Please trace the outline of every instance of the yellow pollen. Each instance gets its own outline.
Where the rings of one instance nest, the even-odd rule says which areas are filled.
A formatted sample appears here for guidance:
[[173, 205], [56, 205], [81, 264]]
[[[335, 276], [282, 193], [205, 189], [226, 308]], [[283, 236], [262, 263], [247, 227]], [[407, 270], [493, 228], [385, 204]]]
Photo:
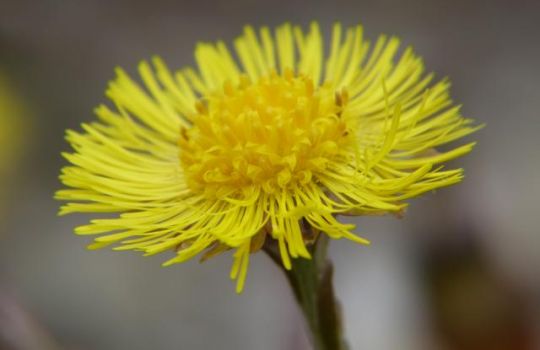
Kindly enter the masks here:
[[191, 116], [192, 126], [181, 130], [179, 139], [180, 159], [189, 185], [195, 190], [214, 191], [224, 190], [229, 191], [255, 185], [269, 193], [299, 183], [304, 184], [310, 182], [316, 173], [325, 169], [328, 163], [352, 143], [346, 116], [344, 112], [347, 102], [347, 94], [343, 91], [337, 92], [329, 83], [316, 87], [310, 77], [296, 76], [289, 70], [281, 76], [273, 72], [253, 83], [245, 76], [240, 77], [238, 85], [226, 81], [221, 90], [204, 97], [196, 106], [196, 114]]

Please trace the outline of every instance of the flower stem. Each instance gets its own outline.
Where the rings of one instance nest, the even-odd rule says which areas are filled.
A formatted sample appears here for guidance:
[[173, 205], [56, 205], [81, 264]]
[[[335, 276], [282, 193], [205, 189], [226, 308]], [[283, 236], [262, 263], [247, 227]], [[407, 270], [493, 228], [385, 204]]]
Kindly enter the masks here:
[[301, 309], [310, 332], [310, 337], [314, 350], [348, 350], [343, 334], [340, 308], [334, 294], [332, 279], [333, 275], [333, 266], [326, 256], [328, 239], [324, 234], [319, 236], [315, 244], [308, 247], [313, 259], [306, 259], [300, 258], [292, 260], [292, 269], [288, 271], [284, 268], [279, 255], [275, 248], [266, 246], [264, 250], [285, 273], [296, 299]]

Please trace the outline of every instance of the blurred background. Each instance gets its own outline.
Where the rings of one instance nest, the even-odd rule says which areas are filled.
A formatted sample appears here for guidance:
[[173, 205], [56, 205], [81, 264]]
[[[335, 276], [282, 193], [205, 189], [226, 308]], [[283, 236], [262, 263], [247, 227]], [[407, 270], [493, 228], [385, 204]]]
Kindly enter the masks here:
[[374, 39], [379, 33], [397, 34], [424, 58], [428, 69], [453, 80], [453, 98], [464, 105], [463, 114], [488, 124], [485, 129], [467, 139], [480, 141], [472, 154], [453, 163], [467, 169], [463, 184], [415, 199], [405, 217], [357, 218], [358, 231], [373, 242], [369, 249], [344, 241], [332, 241], [331, 254], [336, 266], [336, 291], [344, 306], [347, 335], [352, 349], [387, 350], [459, 349], [490, 350], [540, 349], [540, 234], [539, 230], [540, 166], [540, 67], [540, 1], [393, 0], [329, 1], [275, 0], [255, 3], [247, 0], [193, 1], [12, 1], [0, 1], [0, 349], [18, 350], [175, 349], [309, 349], [301, 318], [282, 275], [266, 256], [259, 254], [253, 257], [244, 294], [236, 296], [233, 283], [227, 279], [232, 257], [225, 255], [200, 265], [196, 261], [161, 269], [162, 257], [142, 258], [138, 254], [85, 250], [86, 240], [72, 234], [73, 228], [87, 219], [76, 215], [57, 218], [58, 204], [51, 198], [60, 185], [57, 177], [64, 162], [59, 153], [69, 149], [63, 138], [65, 129], [93, 119], [93, 108], [104, 100], [104, 90], [118, 64], [134, 74], [138, 61], [159, 53], [173, 69], [193, 64], [192, 50], [197, 41], [233, 40], [246, 24], [275, 26], [285, 21], [306, 25], [315, 18], [327, 34], [334, 20], [349, 25], [363, 23], [367, 37]]

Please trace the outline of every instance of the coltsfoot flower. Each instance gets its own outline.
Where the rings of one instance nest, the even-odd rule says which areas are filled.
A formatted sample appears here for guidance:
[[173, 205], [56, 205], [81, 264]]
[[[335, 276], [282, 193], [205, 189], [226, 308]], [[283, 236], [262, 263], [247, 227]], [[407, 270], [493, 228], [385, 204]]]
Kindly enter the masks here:
[[457, 183], [463, 178], [462, 169], [447, 169], [441, 164], [472, 151], [473, 142], [438, 152], [435, 147], [452, 142], [477, 130], [470, 119], [465, 119], [449, 97], [447, 80], [435, 82], [432, 74], [425, 74], [422, 60], [408, 47], [398, 57], [399, 39], [382, 35], [372, 45], [364, 39], [362, 26], [345, 29], [339, 24], [334, 25], [327, 55], [318, 25], [313, 22], [307, 32], [287, 24], [278, 27], [273, 34], [266, 26], [258, 31], [249, 26], [235, 42], [233, 53], [223, 42], [199, 44], [194, 51], [197, 67], [171, 72], [159, 57], [138, 66], [142, 83], [135, 82], [120, 68], [106, 92], [114, 107], [102, 105], [96, 109], [98, 121], [82, 125], [84, 132], [67, 131], [67, 140], [75, 151], [63, 155], [72, 164], [62, 169], [61, 180], [68, 188], [57, 192], [56, 198], [67, 201], [59, 213], [119, 213], [116, 217], [95, 218], [87, 225], [76, 228], [76, 234], [98, 236], [90, 249], [116, 244], [114, 250], [137, 250], [149, 255], [170, 251], [176, 254], [163, 265], [179, 263], [202, 253], [202, 260], [231, 249], [235, 250], [231, 277], [237, 280], [237, 291], [243, 288], [250, 254], [259, 250], [266, 240], [276, 240], [284, 267], [291, 268], [291, 258], [311, 258], [306, 246], [314, 237], [307, 237], [305, 227], [335, 239], [344, 238], [363, 244], [369, 242], [353, 233], [354, 225], [338, 222], [337, 215], [400, 213], [407, 205], [404, 200], [438, 188]]

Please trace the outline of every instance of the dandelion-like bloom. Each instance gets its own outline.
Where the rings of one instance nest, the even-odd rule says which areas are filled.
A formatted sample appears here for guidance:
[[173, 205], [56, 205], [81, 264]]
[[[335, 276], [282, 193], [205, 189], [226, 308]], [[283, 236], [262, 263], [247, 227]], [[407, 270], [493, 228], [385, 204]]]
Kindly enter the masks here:
[[250, 254], [260, 249], [266, 240], [276, 240], [284, 267], [291, 269], [291, 258], [311, 258], [306, 246], [313, 238], [312, 233], [347, 239], [364, 244], [368, 242], [352, 233], [354, 225], [341, 223], [336, 218], [338, 214], [357, 215], [401, 212], [407, 204], [402, 201], [422, 193], [459, 182], [463, 178], [462, 169], [446, 169], [440, 164], [470, 152], [473, 142], [438, 153], [434, 148], [468, 135], [478, 128], [462, 115], [449, 98], [449, 81], [433, 82], [433, 74], [425, 75], [423, 62], [409, 47], [397, 58], [399, 39], [380, 36], [373, 45], [364, 39], [361, 25], [344, 30], [339, 24], [334, 25], [328, 55], [324, 54], [323, 41], [318, 25], [313, 22], [308, 32], [288, 24], [278, 27], [273, 34], [267, 27], [257, 31], [249, 26], [235, 42], [232, 53], [223, 42], [199, 44], [194, 51], [198, 69], [186, 68], [172, 73], [159, 58], [138, 65], [143, 84], [136, 83], [120, 68], [106, 91], [115, 108], [102, 105], [95, 110], [100, 121], [82, 125], [84, 132], [67, 131], [67, 139], [75, 152], [63, 154], [72, 165], [63, 168], [61, 180], [69, 189], [58, 191], [56, 198], [70, 202], [62, 207], [61, 212], [120, 213], [115, 217], [96, 219], [75, 230], [80, 235], [100, 235], [89, 248], [99, 248], [116, 243], [115, 250], [138, 250], [150, 255], [166, 251], [177, 253], [163, 265], [182, 262], [202, 252], [202, 260], [230, 249], [235, 249], [231, 278], [237, 279], [237, 290], [242, 291]]

